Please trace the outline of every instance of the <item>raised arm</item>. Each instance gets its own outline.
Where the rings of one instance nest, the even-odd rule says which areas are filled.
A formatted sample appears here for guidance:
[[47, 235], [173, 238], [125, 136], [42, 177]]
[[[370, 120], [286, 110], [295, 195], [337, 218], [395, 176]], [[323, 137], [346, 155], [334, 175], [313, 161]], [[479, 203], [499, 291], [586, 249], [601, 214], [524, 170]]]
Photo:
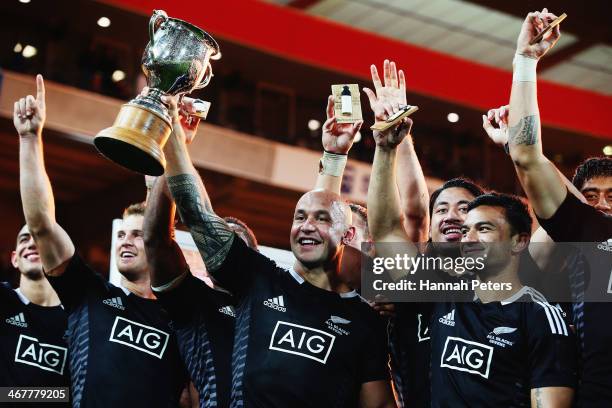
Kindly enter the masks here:
[[556, 43], [560, 36], [559, 26], [555, 27], [552, 32], [539, 42], [533, 45], [529, 44], [556, 16], [545, 9], [541, 12], [529, 13], [522, 26], [517, 42], [517, 48], [513, 66], [513, 78], [509, 112], [508, 141], [509, 151], [512, 158], [520, 181], [537, 216], [544, 219], [550, 218], [561, 205], [567, 194], [567, 189], [556, 168], [543, 154], [541, 139], [541, 125], [537, 99], [536, 67], [539, 59]]
[[168, 187], [175, 201], [183, 222], [187, 225], [196, 244], [201, 254], [207, 269], [213, 276], [222, 266], [234, 240], [234, 233], [223, 219], [215, 214], [209, 200], [203, 183], [192, 163], [187, 150], [185, 135], [181, 126], [176, 99], [164, 96], [164, 102], [169, 103], [174, 130], [164, 149], [167, 161], [166, 174]]
[[176, 207], [171, 199], [165, 176], [160, 176], [154, 183], [148, 198], [144, 219], [143, 229], [145, 249], [151, 278], [151, 286], [156, 288], [163, 287], [188, 271], [188, 266], [180, 248], [173, 238], [174, 234], [174, 220]]
[[400, 196], [401, 209], [404, 216], [403, 225], [409, 239], [413, 242], [426, 242], [428, 238], [429, 228], [429, 194], [426, 181], [420, 164], [414, 148], [412, 136], [409, 133], [404, 140], [398, 147], [398, 154], [397, 163], [398, 169], [397, 180], [397, 184]]
[[[429, 196], [426, 182], [414, 148], [412, 138], [408, 132], [404, 140], [397, 148], [398, 153], [397, 164], [398, 168], [397, 183], [397, 188], [399, 192], [401, 213], [403, 217], [403, 225], [409, 240], [413, 242], [425, 242], [428, 236], [429, 217], [428, 200]], [[381, 81], [374, 65], [371, 69], [371, 75], [377, 97], [386, 103], [396, 106], [406, 105], [407, 101], [406, 92], [406, 82], [403, 70], [398, 71], [395, 63], [385, 61], [383, 68], [383, 81]]]
[[[490, 109], [487, 114], [482, 116], [484, 130], [492, 141], [501, 148], [508, 149], [508, 122], [509, 104], [495, 109]], [[530, 254], [540, 269], [545, 270], [549, 263], [554, 252], [555, 246], [553, 241], [542, 227], [540, 227], [531, 235], [529, 250]], [[558, 174], [567, 188], [569, 192], [585, 203], [585, 198], [575, 186], [555, 167]]]
[[[175, 286], [165, 287], [174, 282], [185, 273], [189, 272], [189, 268], [182, 251], [174, 239], [174, 224], [176, 208], [167, 184], [166, 175], [157, 178], [149, 176], [145, 176], [147, 188], [147, 205], [145, 213], [143, 229], [145, 248], [151, 276], [151, 286], [158, 290], [162, 288], [169, 289]], [[174, 137], [185, 141], [185, 145], [189, 145], [193, 140], [196, 134], [199, 122], [198, 118], [191, 115], [194, 110], [192, 98], [184, 97], [180, 105], [180, 126], [174, 125], [182, 133]], [[209, 198], [205, 191], [202, 183], [197, 183], [206, 207], [211, 207]], [[165, 151], [171, 149], [175, 144], [167, 143]], [[147, 94], [149, 89], [145, 88], [142, 93]], [[172, 154], [172, 152], [166, 152], [166, 156]]]
[[324, 154], [321, 160], [317, 179], [315, 189], [323, 189], [328, 190], [340, 195], [343, 174], [347, 159], [347, 155], [353, 144], [355, 136], [362, 126], [363, 121], [358, 121], [353, 124], [349, 123], [338, 123], [334, 111], [334, 96], [329, 95], [326, 111], [327, 118], [322, 128], [322, 142], [324, 150]]
[[25, 219], [31, 234], [36, 242], [44, 270], [53, 277], [63, 274], [64, 268], [58, 266], [63, 265], [71, 258], [75, 251], [74, 246], [69, 236], [55, 220], [55, 205], [51, 185], [44, 166], [42, 132], [46, 116], [45, 93], [44, 81], [41, 75], [37, 75], [36, 80], [37, 91], [36, 98], [30, 95], [15, 102], [13, 117], [14, 125], [19, 135], [20, 192]]
[[[508, 149], [508, 143], [509, 139], [508, 132], [508, 122], [509, 104], [495, 109], [490, 109], [487, 113], [487, 115], [482, 115], [483, 123], [483, 128], [492, 141], [501, 148]], [[569, 191], [571, 193], [580, 200], [585, 203], [587, 202], [584, 196], [562, 172], [555, 166], [556, 171]]]
[[[396, 182], [396, 171], [397, 147], [409, 132], [412, 122], [408, 117], [398, 125], [384, 132], [374, 131], [373, 135], [376, 143], [376, 147], [368, 191], [368, 219], [370, 232], [375, 242], [410, 242], [403, 226], [403, 216], [400, 206], [400, 200]], [[394, 62], [384, 61], [384, 87], [380, 80], [376, 68], [373, 64], [371, 68], [373, 81], [376, 93], [368, 88], [364, 88], [377, 121], [383, 121], [398, 111], [403, 99], [390, 90], [399, 89], [397, 72]], [[401, 69], [400, 76], [404, 77]]]

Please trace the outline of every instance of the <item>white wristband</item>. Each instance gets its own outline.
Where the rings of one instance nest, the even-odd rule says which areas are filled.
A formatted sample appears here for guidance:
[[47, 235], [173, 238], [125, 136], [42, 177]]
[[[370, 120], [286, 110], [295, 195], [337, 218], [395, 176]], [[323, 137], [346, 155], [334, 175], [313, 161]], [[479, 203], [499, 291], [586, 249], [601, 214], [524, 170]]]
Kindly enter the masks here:
[[513, 82], [537, 82], [536, 69], [538, 61], [537, 59], [532, 58], [519, 54], [515, 54], [513, 65], [514, 66], [513, 73]]
[[321, 174], [333, 176], [338, 177], [342, 177], [347, 161], [347, 155], [330, 153], [324, 150], [323, 156], [320, 161], [319, 172]]

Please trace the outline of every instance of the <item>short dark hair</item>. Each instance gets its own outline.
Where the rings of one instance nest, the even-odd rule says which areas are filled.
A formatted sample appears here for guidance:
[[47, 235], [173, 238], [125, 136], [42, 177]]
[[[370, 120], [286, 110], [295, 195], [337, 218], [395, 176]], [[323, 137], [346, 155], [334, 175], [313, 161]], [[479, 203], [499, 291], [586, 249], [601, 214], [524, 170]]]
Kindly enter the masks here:
[[582, 162], [576, 169], [572, 181], [573, 185], [578, 189], [581, 190], [585, 183], [589, 180], [595, 177], [612, 177], [612, 157], [591, 157]]
[[446, 189], [455, 187], [458, 188], [463, 188], [469, 192], [475, 197], [481, 196], [485, 193], [484, 189], [479, 186], [474, 182], [467, 178], [462, 177], [459, 177], [448, 180], [442, 186], [437, 189], [430, 195], [429, 205], [430, 219], [433, 212], [434, 204], [440, 194]]
[[519, 233], [517, 234], [525, 233], [530, 234], [531, 230], [532, 222], [527, 205], [518, 197], [513, 195], [494, 192], [491, 192], [477, 197], [468, 204], [468, 212], [480, 206], [491, 206], [504, 208], [506, 217], [506, 219], [510, 225], [514, 234]]
[[139, 215], [144, 216], [145, 212], [146, 206], [145, 202], [141, 202], [139, 203], [135, 203], [130, 205], [124, 209], [123, 213], [123, 217], [125, 217], [133, 215]]
[[246, 242], [248, 246], [252, 249], [257, 250], [258, 244], [256, 237], [253, 231], [248, 227], [246, 223], [239, 219], [231, 216], [228, 216], [223, 218], [229, 225], [231, 229], [235, 232], [239, 232], [243, 233], [246, 238], [247, 242]]

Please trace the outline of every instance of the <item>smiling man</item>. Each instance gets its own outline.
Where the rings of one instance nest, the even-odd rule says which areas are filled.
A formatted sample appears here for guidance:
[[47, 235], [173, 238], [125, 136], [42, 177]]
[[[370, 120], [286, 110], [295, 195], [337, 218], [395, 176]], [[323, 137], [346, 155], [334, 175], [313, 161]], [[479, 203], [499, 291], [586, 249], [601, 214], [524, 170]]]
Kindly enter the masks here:
[[542, 295], [533, 289], [521, 284], [518, 274], [521, 254], [528, 246], [531, 229], [531, 220], [527, 208], [518, 198], [504, 194], [490, 193], [478, 197], [468, 205], [466, 218], [461, 228], [461, 252], [464, 257], [486, 257], [485, 268], [476, 272], [480, 283], [475, 290], [476, 298], [475, 302], [443, 302], [435, 304], [431, 329], [432, 354], [431, 358], [432, 406], [527, 406], [531, 400], [531, 407], [571, 407], [576, 378], [576, 360], [575, 339], [565, 320], [565, 315], [560, 308], [549, 305]]
[[57, 295], [45, 277], [42, 268], [39, 252], [27, 226], [23, 226], [17, 236], [16, 248], [11, 255], [12, 265], [20, 272], [19, 289], [13, 289], [7, 284], [0, 284], [0, 354], [0, 385], [5, 386], [60, 386], [67, 387], [70, 383], [67, 359], [67, 347], [64, 335], [67, 324], [67, 318]]
[[126, 208], [117, 237], [115, 249], [118, 269], [122, 276], [122, 287], [114, 286], [88, 266], [78, 254], [70, 237], [55, 219], [55, 205], [52, 189], [44, 166], [42, 132], [46, 114], [43, 77], [39, 75], [37, 79], [37, 98], [30, 95], [14, 103], [14, 124], [19, 136], [20, 189], [25, 218], [40, 255], [42, 267], [68, 314], [68, 340], [72, 401], [73, 407], [174, 407], [178, 405], [179, 396], [187, 381], [185, 368], [181, 362], [175, 336], [169, 326], [170, 320], [152, 294], [148, 266], [145, 255], [142, 231], [144, 208], [140, 203]]
[[[485, 291], [478, 287], [476, 301], [464, 302], [447, 301], [435, 303], [432, 324], [429, 333], [420, 333], [431, 341], [431, 407], [524, 406], [531, 402], [532, 407], [571, 407], [575, 377], [575, 342], [558, 308], [550, 306], [539, 293], [522, 286], [518, 279], [519, 255], [528, 246], [531, 221], [526, 207], [518, 198], [496, 194], [485, 194], [463, 205], [457, 199], [457, 205], [465, 215], [460, 227], [461, 241], [478, 250], [487, 248], [493, 261], [479, 277], [482, 283], [512, 283], [512, 291]], [[397, 148], [407, 133], [399, 129], [386, 135], [374, 131], [376, 147], [368, 195], [369, 225], [376, 244], [377, 256], [394, 257], [398, 253], [391, 244], [404, 243], [403, 250], [410, 256], [417, 256], [417, 251], [404, 230], [399, 195], [396, 188], [396, 174]], [[441, 234], [455, 235], [456, 225], [448, 228], [438, 228]]]
[[[296, 261], [291, 272], [281, 269], [269, 259], [248, 247], [231, 229], [225, 220], [215, 214], [205, 195], [204, 185], [189, 158], [184, 139], [175, 134], [169, 140], [165, 150], [167, 162], [166, 176], [168, 185], [183, 221], [189, 228], [209, 272], [218, 283], [232, 293], [237, 304], [231, 397], [230, 406], [283, 407], [291, 406], [310, 407], [391, 407], [395, 406], [388, 377], [386, 333], [378, 314], [364, 302], [339, 277], [340, 264], [345, 247], [354, 235], [350, 210], [337, 194], [322, 190], [311, 191], [302, 196], [296, 205], [289, 239]], [[169, 100], [172, 112], [177, 112], [175, 100]], [[164, 285], [171, 282], [157, 282]]]

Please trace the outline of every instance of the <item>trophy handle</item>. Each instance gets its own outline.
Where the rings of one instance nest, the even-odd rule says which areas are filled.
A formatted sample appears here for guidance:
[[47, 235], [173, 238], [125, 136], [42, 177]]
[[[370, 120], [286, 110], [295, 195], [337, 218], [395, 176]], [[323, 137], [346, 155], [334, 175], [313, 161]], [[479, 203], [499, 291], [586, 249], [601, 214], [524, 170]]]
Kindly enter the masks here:
[[154, 44], [154, 34], [156, 30], [159, 26], [157, 23], [159, 19], [163, 19], [162, 23], [166, 21], [168, 17], [165, 11], [161, 10], [154, 10], [153, 14], [150, 19], [149, 24], [149, 31], [150, 43], [152, 47]]
[[212, 67], [210, 63], [211, 62], [207, 62], [207, 68], [204, 75], [202, 80], [201, 81], [194, 89], [201, 89], [207, 86], [214, 75], [213, 76]]

